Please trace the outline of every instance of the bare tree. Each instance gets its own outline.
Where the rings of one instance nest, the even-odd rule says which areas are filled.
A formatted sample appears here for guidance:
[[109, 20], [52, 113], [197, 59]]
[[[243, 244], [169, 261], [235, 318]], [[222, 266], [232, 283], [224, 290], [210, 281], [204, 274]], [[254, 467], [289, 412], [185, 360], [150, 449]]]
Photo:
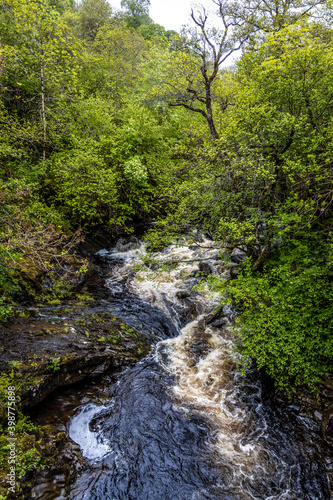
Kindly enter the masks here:
[[233, 12], [234, 22], [238, 29], [242, 27], [249, 33], [253, 34], [258, 33], [268, 33], [278, 31], [287, 25], [294, 24], [299, 21], [308, 17], [319, 11], [320, 7], [326, 3], [326, 0], [236, 0], [233, 6]]
[[[207, 121], [211, 134], [214, 139], [218, 139], [218, 133], [215, 126], [213, 113], [212, 100], [212, 86], [219, 73], [221, 66], [233, 53], [241, 48], [247, 36], [242, 36], [237, 39], [234, 35], [234, 29], [235, 23], [231, 7], [225, 0], [213, 0], [213, 2], [218, 8], [219, 28], [211, 27], [211, 21], [210, 16], [205, 8], [201, 6], [196, 10], [192, 10], [191, 17], [194, 23], [194, 27], [187, 30], [188, 45], [190, 49], [195, 55], [197, 59], [201, 75], [201, 85], [195, 84], [191, 78], [187, 79], [188, 84], [185, 92], [179, 95], [176, 95], [170, 104], [172, 106], [182, 106], [190, 110], [201, 114]], [[221, 105], [223, 110], [227, 108], [228, 104], [227, 97]], [[201, 107], [199, 103], [204, 104]]]

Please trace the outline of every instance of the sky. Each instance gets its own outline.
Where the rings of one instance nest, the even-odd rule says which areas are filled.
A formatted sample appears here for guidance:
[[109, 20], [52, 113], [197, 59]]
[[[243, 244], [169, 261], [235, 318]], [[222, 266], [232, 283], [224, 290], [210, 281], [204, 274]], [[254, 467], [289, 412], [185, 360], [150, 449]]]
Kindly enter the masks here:
[[[190, 21], [191, 5], [200, 4], [204, 5], [206, 7], [210, 8], [214, 7], [212, 0], [200, 0], [197, 2], [193, 2], [193, 0], [150, 0], [151, 4], [149, 14], [154, 22], [163, 26], [168, 30], [173, 30], [178, 31], [183, 24], [187, 24]], [[111, 6], [120, 9], [120, 0], [108, 0]]]

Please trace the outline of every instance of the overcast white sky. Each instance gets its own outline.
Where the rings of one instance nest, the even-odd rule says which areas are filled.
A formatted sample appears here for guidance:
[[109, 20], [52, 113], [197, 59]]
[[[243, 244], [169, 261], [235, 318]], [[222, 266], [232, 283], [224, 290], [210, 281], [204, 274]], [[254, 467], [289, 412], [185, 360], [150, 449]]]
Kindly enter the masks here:
[[[197, 1], [189, 0], [151, 0], [150, 15], [154, 22], [163, 26], [168, 30], [172, 30], [178, 31], [183, 24], [187, 24], [190, 21], [191, 5], [200, 4], [212, 9], [214, 6], [212, 0], [201, 0]], [[111, 6], [120, 9], [120, 0], [108, 0]]]

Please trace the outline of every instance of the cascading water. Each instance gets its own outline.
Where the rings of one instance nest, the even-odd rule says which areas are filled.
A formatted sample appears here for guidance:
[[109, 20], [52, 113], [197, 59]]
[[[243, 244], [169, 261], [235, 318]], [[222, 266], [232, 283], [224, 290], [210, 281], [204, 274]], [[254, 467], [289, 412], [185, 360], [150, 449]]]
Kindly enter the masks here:
[[[291, 500], [330, 499], [325, 465], [320, 461], [320, 443], [313, 428], [287, 408], [278, 407], [265, 391], [258, 374], [253, 368], [243, 377], [236, 368], [236, 355], [232, 350], [234, 336], [230, 329], [231, 310], [217, 317], [213, 314], [219, 298], [204, 290], [193, 291], [198, 269], [206, 266], [207, 270], [228, 278], [229, 266], [218, 259], [218, 251], [210, 241], [203, 239], [199, 245], [169, 248], [166, 252], [154, 255], [157, 261], [174, 264], [168, 271], [153, 271], [144, 266], [138, 271], [136, 267], [145, 251], [140, 242], [120, 242], [114, 250], [100, 252], [101, 257], [110, 260], [110, 273], [106, 282], [110, 292], [110, 308], [137, 326], [144, 320], [146, 329], [155, 330], [158, 341], [151, 355], [136, 365], [123, 371], [110, 389], [110, 404], [103, 407], [90, 406], [81, 408], [70, 423], [69, 434], [80, 446], [90, 465], [72, 487], [70, 498], [86, 500], [187, 500], [286, 499]], [[159, 321], [148, 324], [154, 306]]]

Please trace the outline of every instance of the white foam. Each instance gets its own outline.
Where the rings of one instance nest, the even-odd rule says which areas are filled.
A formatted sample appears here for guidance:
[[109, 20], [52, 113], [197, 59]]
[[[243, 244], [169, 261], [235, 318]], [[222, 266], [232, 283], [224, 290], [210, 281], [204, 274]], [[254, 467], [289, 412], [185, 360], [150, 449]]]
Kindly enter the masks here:
[[113, 450], [109, 447], [104, 441], [101, 435], [90, 430], [90, 423], [95, 416], [106, 408], [92, 403], [91, 403], [80, 409], [80, 410], [71, 420], [69, 426], [69, 437], [80, 446], [82, 454], [85, 458], [92, 460], [100, 460]]

